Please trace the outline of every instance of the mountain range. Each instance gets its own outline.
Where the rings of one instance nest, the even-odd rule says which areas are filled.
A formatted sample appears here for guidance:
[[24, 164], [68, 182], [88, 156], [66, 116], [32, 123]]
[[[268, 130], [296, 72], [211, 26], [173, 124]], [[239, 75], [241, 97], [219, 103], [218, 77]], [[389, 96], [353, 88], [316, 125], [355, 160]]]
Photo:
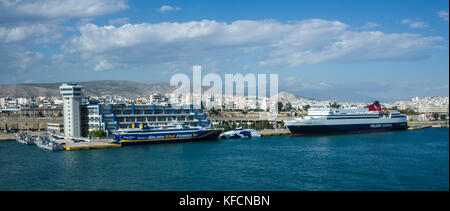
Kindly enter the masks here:
[[[94, 96], [98, 96], [113, 95], [127, 97], [136, 97], [149, 96], [155, 93], [167, 94], [173, 91], [176, 87], [171, 87], [169, 83], [161, 82], [139, 82], [129, 81], [107, 80], [102, 80], [98, 81], [78, 82], [85, 90], [85, 95]], [[47, 97], [60, 96], [59, 89], [60, 83], [30, 83], [28, 84], [0, 85], [0, 97], [12, 97], [16, 98], [21, 97], [46, 96]], [[285, 92], [280, 92], [278, 96], [280, 101], [285, 102], [297, 100], [301, 98], [291, 93]], [[209, 87], [204, 87], [201, 89], [205, 90]]]
[[[154, 93], [158, 93], [165, 94], [171, 92], [174, 88], [169, 85], [169, 83], [159, 82], [139, 82], [127, 81], [105, 80], [98, 81], [78, 82], [84, 89], [86, 95], [94, 96], [115, 95], [130, 97], [149, 96]], [[0, 85], [0, 97], [21, 97], [44, 96], [50, 97], [53, 96], [60, 96], [59, 87], [62, 83], [32, 83], [28, 84]]]
[[[92, 96], [98, 96], [113, 95], [127, 97], [136, 97], [149, 96], [152, 94], [157, 93], [166, 94], [171, 92], [176, 88], [165, 82], [140, 82], [120, 80], [101, 80], [97, 81], [77, 82], [77, 83], [84, 87], [85, 95]], [[30, 83], [26, 84], [0, 85], [0, 97], [12, 97], [16, 98], [21, 97], [46, 96], [48, 97], [55, 96], [60, 96], [59, 89], [60, 83]], [[346, 99], [335, 99], [340, 93], [334, 93], [329, 91], [325, 93], [313, 93], [313, 94], [305, 92], [300, 98], [298, 93], [293, 93], [280, 90], [278, 97], [281, 102], [291, 102], [295, 100], [302, 99], [337, 100], [347, 100], [356, 102], [365, 101], [369, 102], [373, 100], [371, 97], [357, 95], [353, 96], [347, 96]], [[383, 99], [375, 99], [385, 102], [390, 101]], [[202, 87], [202, 90], [205, 90], [209, 87]]]

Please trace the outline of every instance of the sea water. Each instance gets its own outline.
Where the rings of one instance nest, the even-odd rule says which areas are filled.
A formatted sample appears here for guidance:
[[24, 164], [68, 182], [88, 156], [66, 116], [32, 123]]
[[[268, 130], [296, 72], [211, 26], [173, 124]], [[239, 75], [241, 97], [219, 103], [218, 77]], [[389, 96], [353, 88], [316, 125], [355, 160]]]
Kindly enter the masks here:
[[276, 136], [246, 139], [223, 140], [130, 146], [120, 148], [54, 152], [40, 149], [35, 146], [27, 146], [14, 142], [0, 142], [0, 190], [181, 190], [324, 190], [449, 190], [449, 128], [429, 128], [429, 129], [343, 135], [309, 136], [294, 137], [288, 136]]

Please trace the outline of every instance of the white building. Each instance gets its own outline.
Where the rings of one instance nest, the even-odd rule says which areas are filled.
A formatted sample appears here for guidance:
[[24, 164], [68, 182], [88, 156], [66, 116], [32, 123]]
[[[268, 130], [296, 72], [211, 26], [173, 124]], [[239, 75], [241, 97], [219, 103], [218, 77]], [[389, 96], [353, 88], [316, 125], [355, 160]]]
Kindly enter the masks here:
[[7, 98], [0, 98], [0, 108], [5, 108], [8, 100]]
[[7, 103], [6, 107], [9, 108], [17, 108], [18, 104], [17, 103], [17, 99], [11, 99], [7, 101]]
[[63, 100], [63, 105], [64, 127], [64, 135], [67, 137], [81, 137], [81, 119], [80, 114], [81, 116], [80, 108], [81, 100], [82, 94], [83, 96], [82, 86], [72, 83], [67, 84], [63, 84], [59, 87]]
[[418, 108], [418, 112], [421, 113], [428, 113], [426, 114], [433, 113], [439, 113], [444, 114], [449, 113], [449, 108], [446, 106], [421, 106]]
[[62, 99], [54, 98], [51, 100], [53, 101], [53, 105], [63, 105], [63, 100]]
[[29, 100], [26, 98], [17, 98], [17, 103], [21, 106], [28, 106], [29, 104]]

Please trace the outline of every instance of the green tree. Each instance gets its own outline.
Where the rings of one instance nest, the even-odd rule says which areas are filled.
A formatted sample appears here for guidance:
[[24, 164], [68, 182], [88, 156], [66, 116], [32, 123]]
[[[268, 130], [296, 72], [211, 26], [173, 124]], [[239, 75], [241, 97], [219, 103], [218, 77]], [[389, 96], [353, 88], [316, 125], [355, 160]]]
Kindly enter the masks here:
[[342, 106], [340, 105], [335, 102], [329, 106], [332, 108], [339, 108]]
[[101, 137], [105, 137], [106, 136], [106, 132], [102, 130], [95, 130], [91, 131], [87, 134], [90, 136], [97, 138]]
[[288, 102], [284, 105], [283, 109], [284, 111], [288, 111], [292, 110], [292, 106], [290, 102]]
[[445, 114], [441, 114], [440, 117], [441, 120], [446, 120], [447, 119], [447, 115]]
[[236, 122], [233, 122], [231, 128], [232, 129], [234, 129], [232, 130], [236, 129], [237, 125]]
[[439, 114], [437, 113], [433, 113], [432, 116], [434, 120], [438, 120], [439, 116]]
[[214, 108], [212, 108], [209, 110], [209, 114], [212, 116], [216, 116], [219, 115], [220, 112]]
[[420, 114], [412, 109], [406, 108], [408, 109], [400, 110], [399, 111], [400, 113], [408, 115], [416, 115]]
[[278, 112], [281, 112], [283, 107], [283, 103], [282, 102], [278, 102]]
[[306, 105], [301, 108], [305, 111], [307, 111], [310, 107], [310, 105]]

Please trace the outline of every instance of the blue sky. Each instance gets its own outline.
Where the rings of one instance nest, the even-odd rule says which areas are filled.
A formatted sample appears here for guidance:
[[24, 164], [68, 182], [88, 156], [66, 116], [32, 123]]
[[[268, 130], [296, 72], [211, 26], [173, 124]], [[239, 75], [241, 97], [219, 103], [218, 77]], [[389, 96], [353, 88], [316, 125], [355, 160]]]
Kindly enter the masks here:
[[301, 96], [316, 98], [329, 98], [343, 100], [363, 100], [378, 99], [387, 101], [422, 96], [448, 96], [449, 88], [449, 41], [448, 1], [368, 1], [272, 1], [262, 0], [232, 1], [180, 0], [176, 1], [106, 0], [46, 0], [17, 1], [13, 0], [0, 0], [0, 84], [103, 80], [161, 81], [168, 82], [173, 74], [182, 73], [191, 74], [192, 65], [202, 65], [204, 74], [211, 72], [220, 74], [231, 73], [279, 73], [280, 91], [288, 91]]

